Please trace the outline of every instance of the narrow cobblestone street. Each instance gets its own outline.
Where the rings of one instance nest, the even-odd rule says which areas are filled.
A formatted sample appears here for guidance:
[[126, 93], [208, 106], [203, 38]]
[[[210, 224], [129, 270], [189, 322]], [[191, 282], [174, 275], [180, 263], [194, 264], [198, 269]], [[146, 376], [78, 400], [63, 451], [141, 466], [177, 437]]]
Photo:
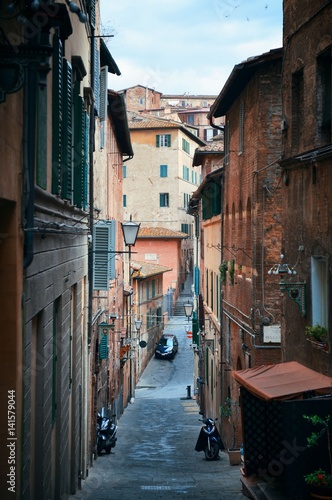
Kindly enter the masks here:
[[[82, 486], [82, 490], [70, 498], [74, 500], [104, 500], [109, 499], [122, 500], [143, 499], [164, 500], [179, 499], [208, 500], [212, 499], [229, 500], [242, 499], [239, 466], [230, 466], [227, 453], [221, 452], [219, 460], [207, 463], [203, 452], [197, 453], [194, 449], [201, 425], [198, 405], [194, 399], [188, 397], [188, 386], [193, 387], [193, 362], [191, 342], [186, 336], [187, 318], [183, 316], [173, 316], [165, 328], [165, 333], [176, 333], [179, 341], [179, 351], [172, 361], [152, 358], [142, 376], [136, 389], [134, 402], [127, 407], [118, 423], [117, 444], [110, 455], [102, 454], [95, 462]], [[187, 282], [179, 301], [187, 301], [189, 296]]]

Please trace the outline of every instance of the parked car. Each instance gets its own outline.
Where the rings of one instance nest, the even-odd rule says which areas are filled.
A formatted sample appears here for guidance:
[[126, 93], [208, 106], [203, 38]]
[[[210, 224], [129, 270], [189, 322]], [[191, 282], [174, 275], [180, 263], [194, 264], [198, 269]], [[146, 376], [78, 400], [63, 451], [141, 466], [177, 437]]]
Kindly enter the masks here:
[[156, 348], [155, 353], [155, 357], [158, 358], [168, 358], [173, 359], [178, 350], [178, 341], [176, 336], [172, 334], [164, 334], [159, 341]]

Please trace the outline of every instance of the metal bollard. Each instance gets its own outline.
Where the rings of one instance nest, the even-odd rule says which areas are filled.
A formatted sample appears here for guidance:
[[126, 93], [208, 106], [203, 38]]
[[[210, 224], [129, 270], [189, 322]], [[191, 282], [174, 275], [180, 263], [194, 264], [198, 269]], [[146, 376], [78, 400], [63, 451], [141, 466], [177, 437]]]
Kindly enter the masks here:
[[187, 398], [190, 399], [191, 399], [191, 385], [188, 385], [187, 388]]

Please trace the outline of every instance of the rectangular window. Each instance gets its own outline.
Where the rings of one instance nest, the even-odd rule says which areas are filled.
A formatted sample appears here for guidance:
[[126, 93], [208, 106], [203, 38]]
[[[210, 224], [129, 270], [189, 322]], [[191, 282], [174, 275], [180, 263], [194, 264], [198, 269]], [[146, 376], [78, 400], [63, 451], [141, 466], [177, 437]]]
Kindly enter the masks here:
[[210, 275], [210, 288], [211, 286], [210, 293], [210, 299], [209, 304], [212, 310], [214, 311], [214, 274], [211, 270]]
[[163, 308], [159, 307], [157, 309], [157, 316], [156, 320], [157, 324], [161, 324], [162, 320], [162, 309]]
[[123, 197], [123, 207], [126, 208], [127, 206], [127, 195], [124, 194]]
[[182, 150], [189, 154], [190, 154], [190, 145], [188, 141], [186, 139], [182, 138]]
[[221, 213], [222, 203], [222, 186], [220, 182], [210, 181], [208, 190], [203, 191], [202, 202], [202, 216], [204, 220], [206, 220], [212, 217]]
[[214, 136], [218, 134], [218, 131], [216, 129], [212, 128], [207, 128], [205, 129], [204, 130], [204, 140], [206, 141], [210, 141], [212, 140]]
[[189, 181], [190, 177], [190, 171], [188, 167], [184, 165], [183, 164], [183, 169], [182, 176], [183, 180]]
[[187, 123], [190, 125], [194, 125], [194, 115], [188, 115], [187, 119]]
[[228, 165], [229, 163], [230, 143], [230, 122], [231, 121], [227, 120], [224, 130], [224, 153], [225, 151], [224, 159], [225, 165]]
[[295, 152], [298, 151], [302, 144], [302, 140], [304, 117], [304, 85], [303, 68], [292, 75], [292, 130], [291, 132], [292, 148]]
[[244, 149], [244, 103], [242, 102], [240, 106], [239, 117], [239, 153], [242, 153]]
[[171, 147], [171, 134], [160, 134], [156, 135], [156, 147]]
[[160, 193], [160, 207], [169, 207], [169, 193]]
[[328, 263], [326, 257], [316, 256], [311, 257], [311, 273], [312, 291], [311, 295], [312, 299], [312, 325], [318, 324], [321, 326], [328, 328]]
[[331, 140], [331, 100], [332, 86], [331, 82], [332, 78], [331, 73], [331, 48], [329, 48], [320, 55], [317, 59], [317, 122], [319, 139], [325, 143], [329, 143]]
[[168, 177], [168, 166], [166, 165], [160, 165], [160, 176], [161, 178], [165, 178]]
[[124, 165], [122, 167], [122, 175], [123, 179], [127, 177], [127, 169], [126, 167], [128, 166]]

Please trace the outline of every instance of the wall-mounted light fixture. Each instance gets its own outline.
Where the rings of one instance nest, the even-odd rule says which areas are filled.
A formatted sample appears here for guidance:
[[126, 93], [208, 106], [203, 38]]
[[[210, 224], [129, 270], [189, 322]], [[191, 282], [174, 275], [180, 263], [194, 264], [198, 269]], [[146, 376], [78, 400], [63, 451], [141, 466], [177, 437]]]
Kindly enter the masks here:
[[135, 245], [138, 233], [140, 226], [141, 225], [132, 221], [132, 216], [130, 216], [130, 221], [128, 222], [124, 222], [121, 224], [124, 240], [126, 246], [130, 247]]
[[193, 311], [193, 305], [189, 303], [189, 299], [187, 304], [184, 304], [185, 315], [188, 319], [188, 323]]
[[135, 327], [138, 333], [139, 333], [142, 325], [142, 320], [138, 319], [136, 319], [135, 322]]
[[[129, 267], [128, 271], [129, 283], [129, 287], [133, 286], [132, 285], [132, 280], [130, 264], [131, 258], [131, 247], [135, 245], [138, 233], [140, 226], [140, 224], [132, 221], [132, 216], [130, 216], [130, 221], [124, 222], [121, 224], [125, 245], [129, 247]], [[132, 331], [132, 293], [129, 296], [129, 302], [128, 307], [129, 311], [128, 320], [129, 318], [128, 325], [127, 324], [130, 341], [131, 342], [133, 338]], [[132, 400], [134, 396], [134, 382], [135, 378], [134, 373], [134, 368], [132, 360], [132, 357], [130, 357], [130, 399]]]
[[[271, 275], [271, 274], [278, 275], [285, 275], [283, 274], [295, 275], [297, 274], [295, 270], [288, 264], [281, 262], [282, 263], [275, 264], [269, 269], [268, 274]], [[284, 258], [284, 257], [283, 253], [280, 256], [282, 262]]]

